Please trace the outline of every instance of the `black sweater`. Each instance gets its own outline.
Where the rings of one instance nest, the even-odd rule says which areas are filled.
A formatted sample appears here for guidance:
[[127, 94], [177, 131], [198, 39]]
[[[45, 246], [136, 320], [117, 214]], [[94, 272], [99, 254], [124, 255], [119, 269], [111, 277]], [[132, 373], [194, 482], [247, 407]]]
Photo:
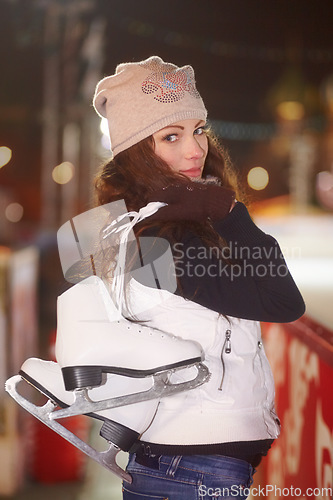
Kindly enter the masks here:
[[[214, 228], [227, 243], [228, 248], [223, 249], [217, 256], [218, 248], [213, 249], [204, 244], [198, 236], [189, 231], [182, 237], [181, 241], [174, 243], [170, 242], [175, 264], [176, 275], [178, 279], [178, 286], [175, 293], [222, 314], [245, 319], [278, 323], [294, 321], [305, 313], [305, 303], [288, 269], [277, 241], [271, 236], [266, 234], [254, 224], [245, 206], [238, 201], [233, 209], [224, 219], [213, 224]], [[145, 255], [145, 263], [152, 262], [156, 257], [156, 248], [149, 255]], [[156, 228], [144, 231], [143, 236], [156, 236]], [[140, 280], [145, 285], [145, 277], [142, 273]]]

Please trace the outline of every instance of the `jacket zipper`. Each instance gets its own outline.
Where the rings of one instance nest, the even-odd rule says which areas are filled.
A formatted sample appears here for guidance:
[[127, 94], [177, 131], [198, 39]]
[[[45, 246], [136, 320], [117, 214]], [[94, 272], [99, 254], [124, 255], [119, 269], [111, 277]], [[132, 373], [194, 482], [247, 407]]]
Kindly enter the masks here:
[[231, 331], [232, 330], [228, 329], [225, 332], [225, 338], [222, 349], [221, 354], [221, 359], [223, 371], [220, 385], [218, 389], [220, 391], [222, 391], [222, 389], [225, 373], [225, 367], [224, 354], [230, 354], [231, 352]]
[[[262, 340], [259, 340], [257, 346], [258, 344], [258, 354], [260, 362], [262, 375], [263, 379], [263, 384], [266, 395], [266, 402], [268, 402], [268, 390], [267, 385], [264, 368], [263, 366], [262, 353], [263, 344]], [[263, 415], [263, 419], [264, 421], [269, 435], [272, 435], [270, 431], [268, 422], [266, 420], [264, 412]], [[271, 414], [275, 421], [276, 422], [274, 415], [272, 415], [272, 410], [270, 409]], [[275, 415], [275, 416], [278, 421], [276, 413]]]

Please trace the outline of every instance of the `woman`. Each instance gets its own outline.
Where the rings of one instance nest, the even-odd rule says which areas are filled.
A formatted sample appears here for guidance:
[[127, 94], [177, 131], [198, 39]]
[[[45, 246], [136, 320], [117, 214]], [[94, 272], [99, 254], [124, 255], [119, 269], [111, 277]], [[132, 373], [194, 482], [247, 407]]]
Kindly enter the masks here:
[[[240, 202], [241, 194], [228, 158], [206, 127], [207, 112], [195, 85], [193, 69], [189, 66], [179, 68], [154, 56], [145, 61], [118, 65], [115, 75], [102, 80], [97, 87], [94, 102], [97, 112], [108, 119], [113, 159], [104, 166], [96, 180], [96, 192], [100, 205], [124, 198], [129, 211], [137, 211], [152, 201], [165, 202], [164, 206], [134, 227], [137, 237], [164, 237], [170, 244], [174, 259], [177, 288], [175, 292], [152, 287], [143, 273], [130, 280], [126, 292], [128, 303], [137, 320], [156, 328], [200, 343], [205, 352], [205, 362], [212, 373], [209, 382], [194, 390], [161, 400], [153, 422], [133, 447], [127, 469], [133, 477], [133, 484], [123, 486], [123, 499], [146, 498], [192, 499], [207, 496], [218, 498], [246, 498], [255, 468], [279, 434], [280, 425], [274, 409], [274, 385], [260, 335], [260, 321], [285, 322], [296, 320], [304, 313], [304, 302], [288, 270], [276, 240], [262, 232], [252, 221], [244, 204]], [[155, 253], [153, 247], [145, 253], [145, 262], [153, 262]]]

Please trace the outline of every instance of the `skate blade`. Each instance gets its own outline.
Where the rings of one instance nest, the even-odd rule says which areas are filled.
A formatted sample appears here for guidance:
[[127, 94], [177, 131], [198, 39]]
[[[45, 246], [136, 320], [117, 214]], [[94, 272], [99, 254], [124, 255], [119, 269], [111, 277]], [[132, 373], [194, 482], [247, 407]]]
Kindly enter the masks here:
[[5, 388], [9, 394], [18, 404], [35, 417], [88, 456], [103, 466], [128, 483], [132, 483], [132, 477], [120, 467], [116, 464], [116, 456], [121, 449], [111, 443], [109, 449], [103, 452], [99, 452], [83, 441], [63, 426], [58, 422], [52, 418], [56, 405], [50, 400], [43, 406], [38, 406], [25, 399], [17, 390], [17, 385], [24, 380], [20, 375], [15, 375], [6, 381]]
[[197, 369], [198, 373], [196, 377], [189, 381], [173, 384], [168, 381], [169, 375], [177, 370], [167, 370], [159, 372], [153, 375], [154, 385], [148, 390], [128, 395], [116, 397], [100, 401], [93, 401], [89, 398], [88, 389], [76, 389], [74, 392], [75, 400], [72, 405], [64, 409], [54, 411], [50, 416], [52, 420], [83, 414], [100, 412], [109, 409], [133, 404], [154, 399], [158, 399], [193, 389], [208, 381], [210, 377], [210, 373], [207, 367], [202, 363], [197, 363], [194, 365]]

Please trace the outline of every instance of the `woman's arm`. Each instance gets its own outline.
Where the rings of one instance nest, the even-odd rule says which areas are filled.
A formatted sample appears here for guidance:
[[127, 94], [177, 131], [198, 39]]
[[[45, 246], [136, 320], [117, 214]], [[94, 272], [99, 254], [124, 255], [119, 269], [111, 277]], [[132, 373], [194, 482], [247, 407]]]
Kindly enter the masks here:
[[[245, 206], [241, 203], [237, 203], [231, 211], [223, 220], [214, 222], [214, 228], [227, 243], [230, 250], [225, 249], [219, 252], [222, 259], [217, 257], [211, 249], [204, 245], [200, 238], [194, 235], [188, 235], [179, 243], [172, 246], [179, 283], [177, 293], [202, 305], [223, 314], [246, 319], [273, 322], [289, 322], [298, 319], [305, 312], [305, 305], [302, 297], [288, 269], [279, 246], [276, 240], [259, 229], [251, 219]], [[227, 260], [234, 262], [232, 266]]]

